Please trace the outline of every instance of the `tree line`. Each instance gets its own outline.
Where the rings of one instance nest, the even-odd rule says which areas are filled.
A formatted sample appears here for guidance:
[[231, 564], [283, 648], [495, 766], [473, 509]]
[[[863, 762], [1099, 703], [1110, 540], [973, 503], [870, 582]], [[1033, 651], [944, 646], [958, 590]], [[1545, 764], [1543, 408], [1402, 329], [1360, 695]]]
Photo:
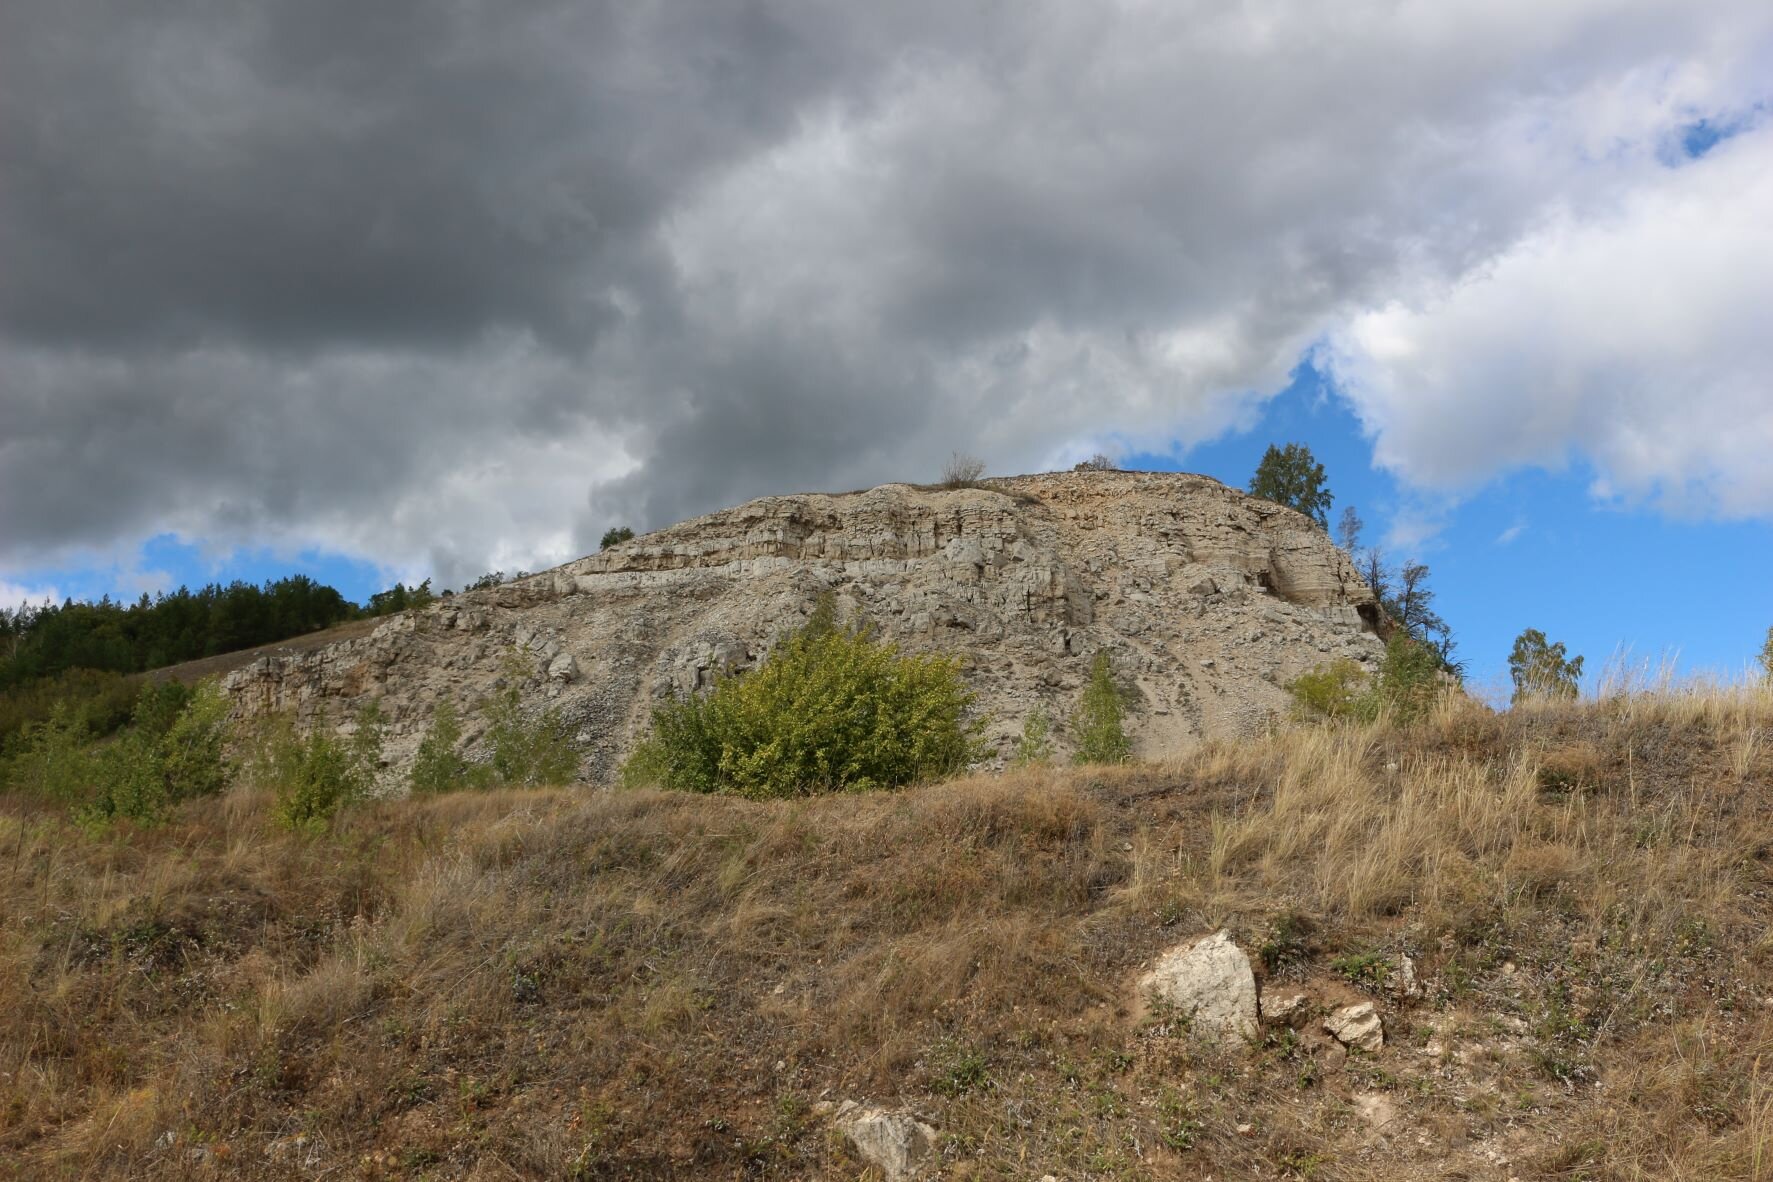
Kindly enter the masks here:
[[358, 606], [334, 588], [297, 573], [259, 586], [241, 581], [178, 590], [126, 604], [106, 596], [95, 602], [72, 601], [0, 609], [0, 691], [78, 670], [129, 674], [280, 641], [356, 619], [385, 615], [423, 605], [433, 599], [428, 580], [411, 589], [401, 584], [372, 596], [368, 605]]

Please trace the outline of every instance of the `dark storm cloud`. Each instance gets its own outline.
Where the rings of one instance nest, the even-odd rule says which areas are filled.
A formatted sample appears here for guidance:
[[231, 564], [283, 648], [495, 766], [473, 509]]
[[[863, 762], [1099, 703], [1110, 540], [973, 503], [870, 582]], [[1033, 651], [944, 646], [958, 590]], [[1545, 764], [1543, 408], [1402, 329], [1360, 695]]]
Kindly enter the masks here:
[[[928, 478], [955, 447], [1017, 469], [1128, 438], [1197, 438], [1234, 420], [1240, 392], [1273, 389], [1310, 343], [1373, 308], [1434, 294], [1506, 251], [1553, 209], [1588, 217], [1647, 175], [1619, 139], [1662, 131], [1687, 107], [1739, 100], [1767, 39], [1761, 6], [1720, 2], [1698, 26], [1685, 5], [1504, 5], [1402, 13], [1382, 5], [909, 4], [436, 2], [19, 0], [0, 17], [0, 572], [68, 561], [170, 529], [199, 540], [335, 547], [447, 579], [570, 556], [615, 519], [646, 527], [762, 492]], [[1645, 69], [1704, 61], [1646, 98]]]

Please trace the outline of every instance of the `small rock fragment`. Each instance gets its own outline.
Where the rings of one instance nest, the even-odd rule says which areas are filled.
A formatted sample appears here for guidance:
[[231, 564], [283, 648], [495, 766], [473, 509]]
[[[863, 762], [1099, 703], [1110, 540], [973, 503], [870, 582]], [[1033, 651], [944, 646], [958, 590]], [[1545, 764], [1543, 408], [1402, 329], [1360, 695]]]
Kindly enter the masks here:
[[1307, 1009], [1309, 1002], [1309, 995], [1303, 992], [1296, 992], [1285, 996], [1264, 996], [1260, 1003], [1262, 1019], [1267, 1022], [1281, 1024], [1289, 1024]]
[[1323, 1028], [1347, 1047], [1375, 1053], [1382, 1047], [1384, 1038], [1382, 1021], [1372, 1002], [1364, 1002], [1356, 1005], [1343, 1007], [1330, 1014], [1324, 1021]]

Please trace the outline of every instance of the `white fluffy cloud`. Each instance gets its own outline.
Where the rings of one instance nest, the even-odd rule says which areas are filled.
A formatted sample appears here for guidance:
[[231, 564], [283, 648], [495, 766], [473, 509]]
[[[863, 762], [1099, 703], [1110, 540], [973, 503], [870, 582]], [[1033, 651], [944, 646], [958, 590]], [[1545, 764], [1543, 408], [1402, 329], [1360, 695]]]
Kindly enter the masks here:
[[1418, 485], [1458, 490], [1516, 465], [1560, 466], [1574, 455], [1588, 459], [1598, 471], [1597, 494], [1655, 501], [1674, 511], [1773, 517], [1773, 195], [1773, 119], [1722, 142], [1702, 158], [1657, 167], [1602, 217], [1556, 217], [1453, 285], [1417, 301], [1393, 303], [1355, 318], [1328, 352], [1339, 381], [1376, 440], [1376, 459]]

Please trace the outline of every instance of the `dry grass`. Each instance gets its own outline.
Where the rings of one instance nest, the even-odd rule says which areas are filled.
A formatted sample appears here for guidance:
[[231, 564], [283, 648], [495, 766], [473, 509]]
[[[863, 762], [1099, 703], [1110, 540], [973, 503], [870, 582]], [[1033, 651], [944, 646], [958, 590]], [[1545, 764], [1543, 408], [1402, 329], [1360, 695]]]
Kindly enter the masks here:
[[[1305, 728], [1156, 767], [1025, 772], [876, 796], [764, 803], [653, 794], [544, 792], [465, 795], [366, 806], [322, 839], [276, 831], [258, 795], [193, 803], [166, 829], [94, 838], [16, 799], [0, 810], [1, 986], [13, 1003], [0, 1013], [0, 1173], [20, 1177], [856, 1177], [862, 1168], [810, 1109], [824, 1095], [908, 1103], [943, 1131], [943, 1176], [1408, 1178], [1773, 1179], [1773, 812], [1765, 694], [1635, 691], [1587, 705], [1545, 705], [1505, 715], [1451, 702], [1418, 727]], [[1222, 924], [1258, 956], [1267, 987], [1300, 982], [1322, 1002], [1371, 995], [1387, 1015], [1388, 1049], [1343, 1062], [1311, 1024], [1232, 1053], [1207, 1049], [1162, 1015], [1144, 1019], [1129, 984], [1156, 951]], [[1408, 952], [1426, 984], [1419, 997], [1394, 995], [1385, 974]], [[1374, 1131], [1359, 1113], [1378, 1094], [1400, 1111], [1400, 1123]]]

